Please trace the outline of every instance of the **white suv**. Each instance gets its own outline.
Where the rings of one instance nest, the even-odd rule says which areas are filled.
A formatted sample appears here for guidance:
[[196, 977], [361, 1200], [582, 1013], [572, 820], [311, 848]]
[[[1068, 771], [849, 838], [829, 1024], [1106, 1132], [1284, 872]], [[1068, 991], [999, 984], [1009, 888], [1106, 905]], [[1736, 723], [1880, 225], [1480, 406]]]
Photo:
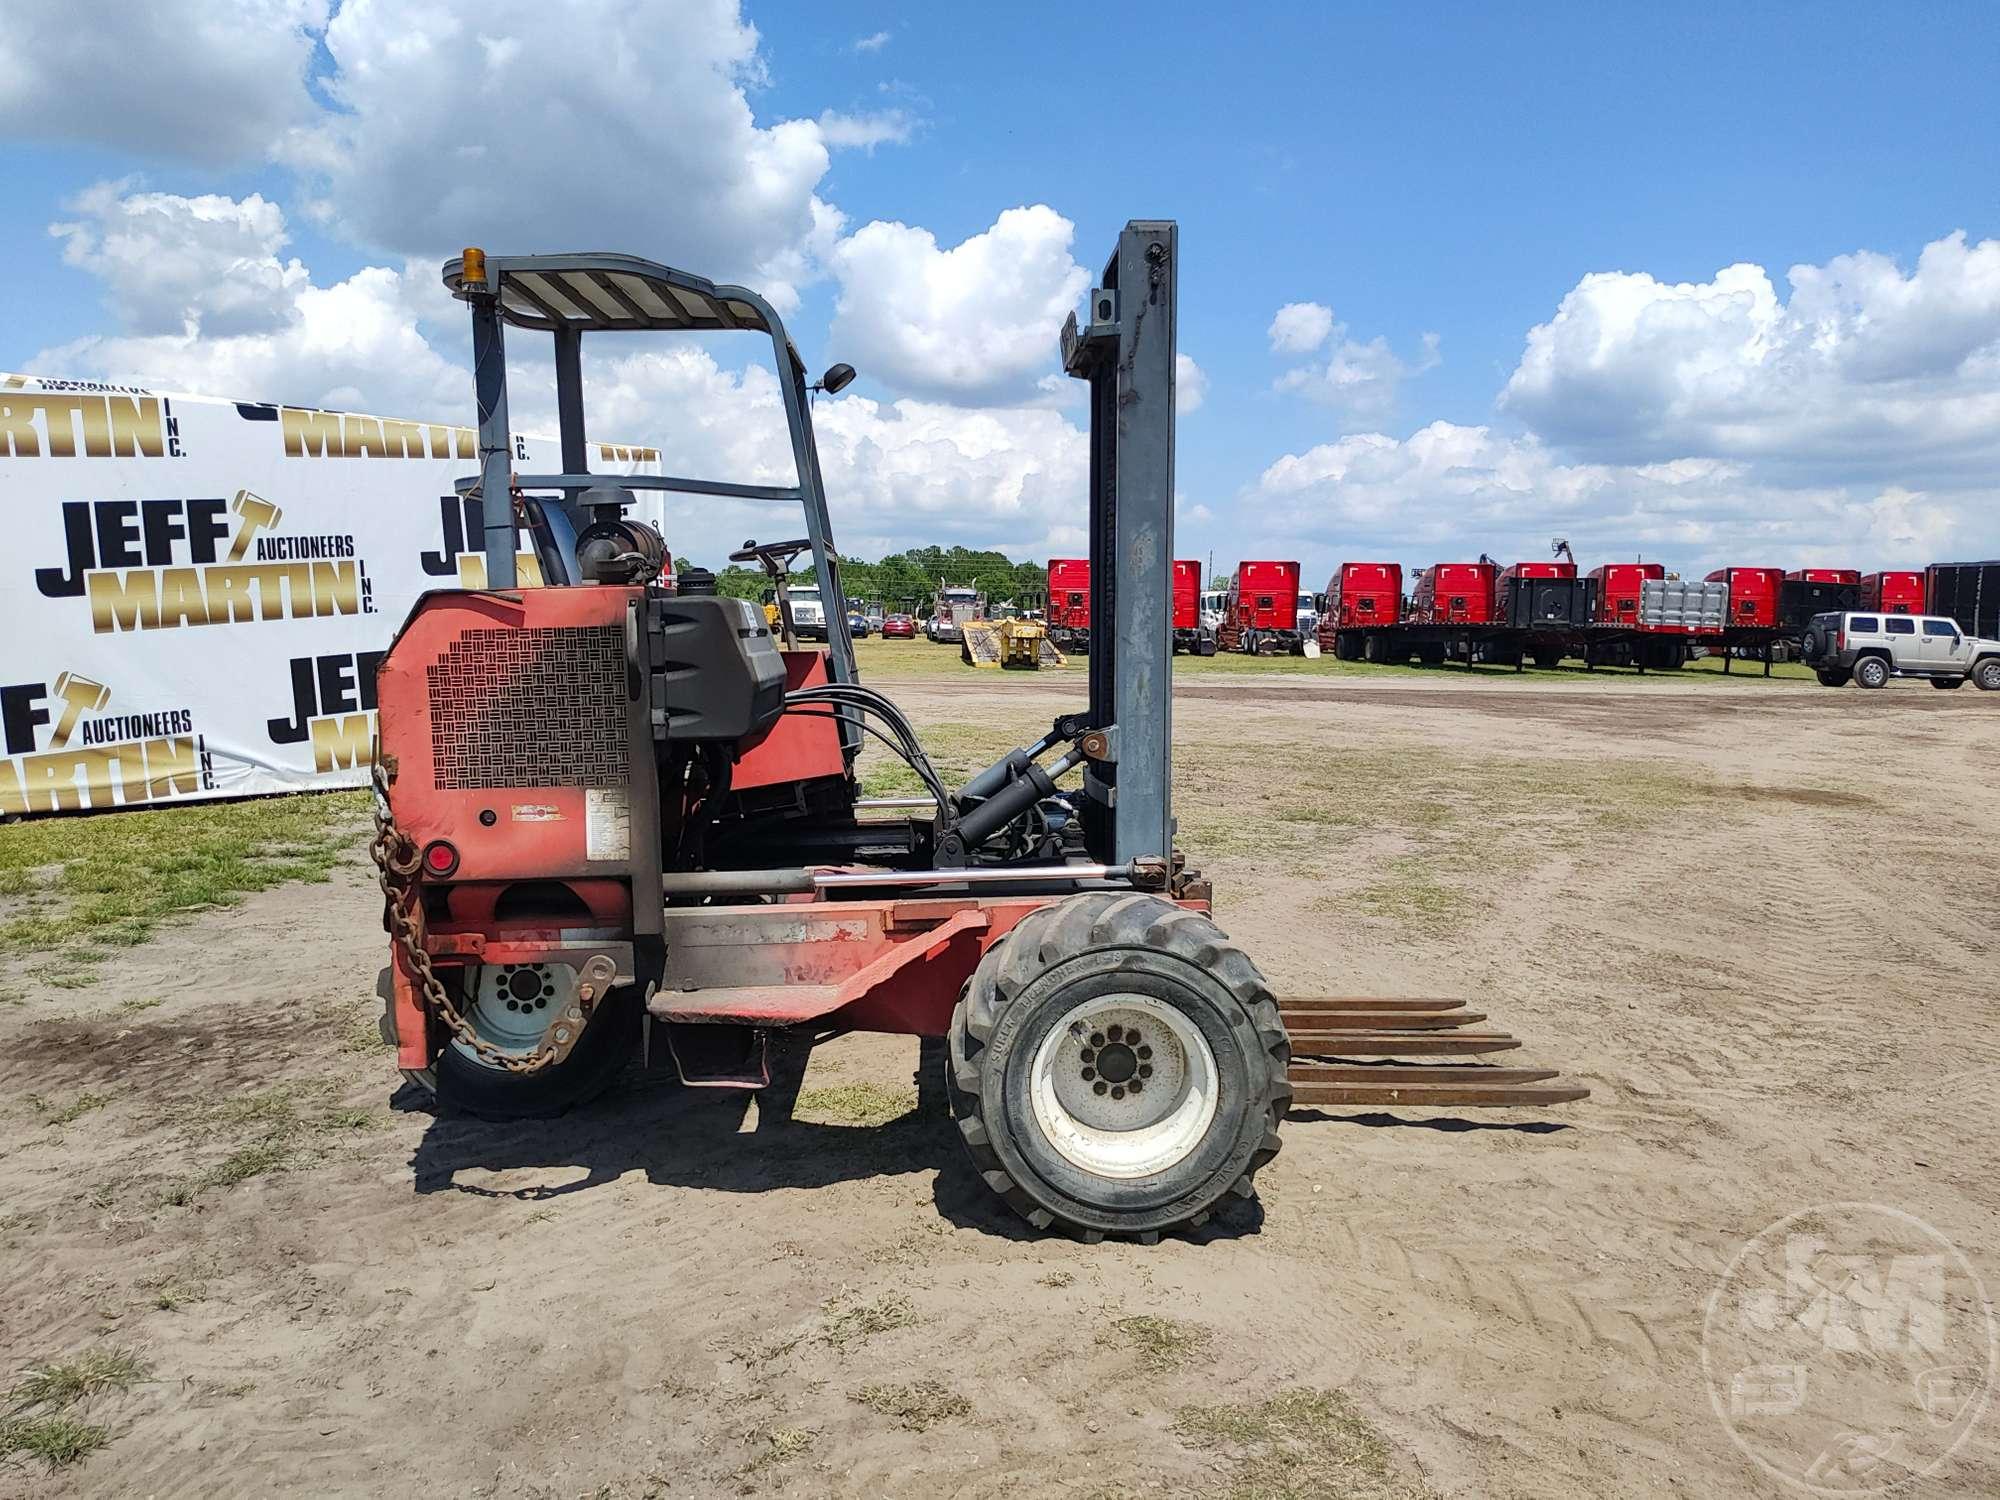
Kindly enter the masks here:
[[1952, 619], [1923, 615], [1851, 613], [1825, 613], [1812, 617], [1803, 638], [1801, 659], [1814, 670], [1822, 685], [1840, 687], [1852, 679], [1860, 688], [1882, 688], [1895, 675], [1927, 677], [1936, 689], [1955, 689], [1969, 678], [1982, 690], [2000, 690], [2000, 642], [1966, 635]]

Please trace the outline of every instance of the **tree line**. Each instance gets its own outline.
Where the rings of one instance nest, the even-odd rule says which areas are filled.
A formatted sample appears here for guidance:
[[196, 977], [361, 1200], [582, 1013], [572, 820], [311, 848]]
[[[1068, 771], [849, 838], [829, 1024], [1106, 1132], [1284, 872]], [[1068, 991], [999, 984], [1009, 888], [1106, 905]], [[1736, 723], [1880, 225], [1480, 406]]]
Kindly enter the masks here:
[[[1011, 601], [1040, 603], [1047, 590], [1046, 567], [1032, 562], [1015, 563], [998, 551], [929, 546], [895, 553], [873, 562], [842, 557], [838, 568], [841, 587], [850, 599], [878, 601], [890, 607], [927, 602], [933, 597], [941, 580], [949, 585], [974, 587], [996, 604]], [[755, 601], [761, 599], [770, 582], [760, 568], [731, 563], [715, 573], [719, 593]], [[793, 571], [789, 580], [795, 586], [810, 586], [814, 580], [810, 568]], [[677, 571], [699, 564], [686, 556], [676, 559]]]

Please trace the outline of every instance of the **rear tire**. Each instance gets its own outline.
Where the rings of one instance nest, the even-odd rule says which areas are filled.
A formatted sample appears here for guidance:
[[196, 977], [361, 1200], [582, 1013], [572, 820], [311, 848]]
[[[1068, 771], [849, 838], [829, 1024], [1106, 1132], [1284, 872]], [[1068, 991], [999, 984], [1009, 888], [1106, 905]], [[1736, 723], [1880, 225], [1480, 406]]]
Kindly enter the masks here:
[[1858, 659], [1853, 668], [1854, 681], [1860, 688], [1873, 690], [1885, 687], [1890, 679], [1891, 673], [1889, 663], [1881, 657], [1871, 656]]
[[2000, 691], [2000, 657], [1989, 657], [1975, 664], [1971, 676], [1975, 686], [1984, 691]]
[[1963, 684], [1966, 678], [1953, 676], [1954, 677], [1934, 677], [1930, 679], [1931, 686], [1936, 689], [1945, 690], [1954, 690], [1960, 688]]
[[1561, 651], [1544, 649], [1535, 651], [1532, 658], [1535, 666], [1538, 670], [1552, 670], [1559, 666], [1562, 659]]
[[1815, 672], [1819, 683], [1823, 686], [1834, 688], [1844, 687], [1849, 682], [1849, 674], [1844, 671], [1836, 669], [1822, 669]]
[[1253, 1176], [1279, 1149], [1278, 1127], [1290, 1103], [1289, 1046], [1273, 994], [1251, 961], [1206, 917], [1151, 894], [1091, 893], [1062, 900], [1031, 914], [982, 957], [955, 1011], [947, 1041], [946, 1082], [953, 1113], [977, 1171], [1008, 1204], [1038, 1228], [1059, 1226], [1091, 1238], [1112, 1234], [1155, 1242], [1161, 1233], [1201, 1225], [1224, 1199], [1253, 1197]]
[[591, 1014], [581, 1038], [562, 1062], [525, 1074], [511, 1073], [479, 1061], [454, 1040], [445, 1042], [431, 1068], [434, 1095], [442, 1107], [499, 1122], [553, 1118], [581, 1105], [605, 1091], [635, 1053], [643, 1012], [640, 989], [624, 985], [610, 992]]

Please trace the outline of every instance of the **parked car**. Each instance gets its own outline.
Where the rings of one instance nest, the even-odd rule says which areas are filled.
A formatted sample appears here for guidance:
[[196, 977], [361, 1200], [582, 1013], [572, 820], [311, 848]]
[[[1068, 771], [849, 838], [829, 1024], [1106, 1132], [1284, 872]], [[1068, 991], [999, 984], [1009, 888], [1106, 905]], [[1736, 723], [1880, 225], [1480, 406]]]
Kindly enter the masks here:
[[1801, 659], [1814, 670], [1822, 686], [1839, 687], [1851, 680], [1862, 688], [1883, 688], [1893, 675], [1925, 677], [1938, 689], [1955, 689], [1969, 678], [1982, 690], [2000, 690], [2000, 641], [1969, 636], [1952, 619], [1925, 615], [1830, 612], [1813, 616], [1802, 639]]
[[866, 616], [858, 612], [848, 614], [848, 626], [850, 637], [854, 639], [860, 639], [867, 638], [870, 633], [870, 625]]
[[906, 614], [891, 614], [884, 618], [880, 632], [883, 638], [913, 639], [916, 633], [915, 623], [912, 617]]

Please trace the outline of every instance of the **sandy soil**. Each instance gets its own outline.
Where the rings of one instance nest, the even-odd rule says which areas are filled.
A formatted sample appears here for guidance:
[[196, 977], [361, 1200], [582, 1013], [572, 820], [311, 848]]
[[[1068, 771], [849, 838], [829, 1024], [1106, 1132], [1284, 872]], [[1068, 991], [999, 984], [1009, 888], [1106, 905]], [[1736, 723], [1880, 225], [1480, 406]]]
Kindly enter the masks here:
[[[1831, 1199], [1875, 1199], [1934, 1224], [1999, 1288], [1997, 1142], [2000, 702], [1903, 683], [1877, 695], [1774, 685], [1325, 683], [1261, 676], [1188, 682], [1176, 707], [1185, 841], [1217, 882], [1219, 918], [1285, 992], [1468, 995], [1529, 1046], [1504, 1060], [1560, 1066], [1594, 1096], [1548, 1115], [1300, 1112], [1253, 1205], [1191, 1240], [1091, 1247], [1030, 1234], [991, 1198], [934, 1112], [859, 1124], [853, 1098], [914, 1105], [915, 1042], [849, 1037], [812, 1054], [797, 1114], [634, 1074], [602, 1103], [557, 1124], [503, 1128], [433, 1117], [366, 1038], [384, 942], [366, 869], [199, 918], [107, 963], [93, 991], [42, 989], [0, 1012], [0, 1368], [106, 1345], [139, 1351], [154, 1378], [93, 1408], [113, 1442], [62, 1475], [0, 1467], [0, 1492], [60, 1495], [1102, 1495], [1148, 1493], [1708, 1496], [1785, 1493], [1741, 1454], [1712, 1411], [1699, 1356], [1704, 1303], [1738, 1246], [1782, 1216]], [[1338, 1437], [1287, 1468], [1251, 1438], [1203, 1446], [1182, 1410], [1306, 1389], [1345, 1393]], [[1068, 700], [1056, 683], [964, 677], [896, 686], [916, 718], [947, 736], [1027, 727]], [[1920, 1496], [2000, 1493], [2000, 1419], [1991, 1414]], [[217, 1171], [257, 1142], [277, 1142], [271, 1171]], [[96, 1093], [104, 1102], [58, 1125], [62, 1104]], [[890, 1390], [929, 1381], [932, 1411]]]

